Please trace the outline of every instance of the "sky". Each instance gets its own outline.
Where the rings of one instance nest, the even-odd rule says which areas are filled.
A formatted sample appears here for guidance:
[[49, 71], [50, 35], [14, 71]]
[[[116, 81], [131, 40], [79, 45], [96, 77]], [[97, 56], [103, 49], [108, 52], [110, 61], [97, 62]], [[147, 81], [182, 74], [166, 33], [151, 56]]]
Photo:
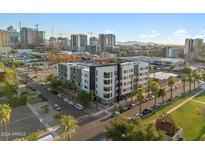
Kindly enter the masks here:
[[91, 32], [97, 37], [99, 33], [115, 33], [117, 42], [132, 41], [147, 42], [151, 42], [167, 44], [179, 44], [183, 45], [185, 41], [185, 38], [190, 37], [195, 38], [197, 37], [205, 39], [205, 14], [168, 14], [164, 13], [160, 14], [148, 14], [135, 13], [137, 14], [121, 13], [123, 14], [105, 13], [101, 14], [95, 13], [90, 14], [82, 13], [74, 14], [70, 13], [64, 14], [57, 13], [53, 14], [41, 14], [37, 13], [31, 14], [32, 13], [20, 14], [17, 13], [13, 14], [4, 14], [0, 13], [0, 29], [6, 29], [9, 25], [13, 25], [19, 31], [19, 21], [21, 21], [22, 27], [28, 27], [35, 28], [34, 24], [39, 24], [39, 30], [45, 30], [47, 39], [54, 34], [54, 36], [60, 36], [60, 35], [68, 37], [71, 33], [87, 33]]

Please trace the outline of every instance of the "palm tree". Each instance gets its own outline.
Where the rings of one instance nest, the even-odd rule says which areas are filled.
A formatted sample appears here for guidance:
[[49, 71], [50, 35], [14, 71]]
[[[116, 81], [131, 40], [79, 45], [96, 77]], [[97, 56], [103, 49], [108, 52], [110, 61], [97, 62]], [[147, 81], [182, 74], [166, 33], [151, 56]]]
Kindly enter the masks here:
[[63, 115], [61, 119], [60, 120], [60, 121], [63, 126], [64, 131], [65, 135], [65, 139], [70, 140], [71, 140], [72, 134], [73, 134], [75, 133], [77, 128], [79, 127], [78, 124], [78, 123], [73, 116], [68, 116], [70, 115], [66, 116], [68, 115]]
[[183, 75], [181, 76], [181, 80], [183, 83], [183, 92], [185, 95], [186, 89], [186, 81], [188, 80], [187, 76]]
[[6, 104], [0, 104], [0, 120], [2, 124], [4, 127], [5, 136], [5, 140], [8, 141], [7, 132], [7, 123], [8, 123], [10, 119], [10, 115], [12, 110], [10, 106]]
[[193, 79], [192, 75], [190, 75], [188, 76], [189, 86], [189, 92], [191, 92], [191, 85], [193, 81]]
[[139, 114], [141, 114], [141, 106], [144, 99], [145, 90], [144, 89], [142, 86], [139, 86], [137, 89], [137, 101], [138, 99], [140, 103], [139, 106], [140, 104]]
[[152, 94], [154, 94], [155, 98], [154, 106], [155, 105], [156, 106], [157, 97], [158, 91], [160, 87], [159, 88], [159, 83], [157, 81], [153, 81], [150, 87]]
[[164, 102], [164, 97], [166, 96], [166, 92], [164, 88], [160, 88], [158, 91], [158, 97], [161, 97], [162, 99], [163, 104]]
[[196, 86], [196, 81], [198, 77], [198, 71], [194, 70], [192, 73], [192, 75], [194, 86], [194, 90]]
[[171, 89], [171, 100], [173, 97], [173, 85], [175, 84], [175, 80], [174, 77], [169, 77], [168, 80], [168, 85]]

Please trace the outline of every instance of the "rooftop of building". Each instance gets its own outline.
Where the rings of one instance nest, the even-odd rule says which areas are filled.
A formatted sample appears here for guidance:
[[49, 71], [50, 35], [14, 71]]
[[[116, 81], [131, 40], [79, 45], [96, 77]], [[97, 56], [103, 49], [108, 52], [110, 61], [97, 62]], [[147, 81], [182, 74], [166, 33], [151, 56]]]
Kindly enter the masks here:
[[178, 75], [173, 73], [159, 72], [155, 72], [157, 73], [153, 73], [148, 76], [151, 78], [155, 78], [161, 80], [166, 80], [170, 77], [177, 77]]
[[0, 73], [5, 72], [5, 70], [1, 68], [0, 69]]

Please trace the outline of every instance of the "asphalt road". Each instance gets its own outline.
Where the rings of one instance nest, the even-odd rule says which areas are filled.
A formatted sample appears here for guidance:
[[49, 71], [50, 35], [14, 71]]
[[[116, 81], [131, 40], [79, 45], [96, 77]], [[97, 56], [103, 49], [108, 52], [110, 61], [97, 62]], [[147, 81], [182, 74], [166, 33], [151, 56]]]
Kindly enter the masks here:
[[[110, 126], [110, 122], [116, 118], [111, 118], [104, 117], [97, 119], [90, 122], [80, 127], [77, 131], [72, 140], [79, 141], [92, 140], [97, 141], [101, 140], [105, 140], [106, 133], [105, 130], [107, 129], [105, 128]], [[120, 115], [124, 117], [131, 117], [135, 115], [137, 113], [139, 113], [139, 106], [138, 106], [133, 109], [127, 111], [121, 114]], [[142, 104], [142, 109], [153, 107], [154, 103], [154, 99]], [[181, 86], [174, 91], [173, 92], [173, 97], [182, 92], [182, 86]], [[168, 92], [165, 97], [164, 99], [166, 100], [170, 98], [170, 92]], [[158, 98], [157, 101], [158, 103], [161, 102], [161, 98]], [[188, 90], [188, 85], [187, 83], [186, 89]], [[63, 138], [59, 138], [59, 140], [63, 140]]]
[[30, 82], [28, 85], [35, 89], [35, 90], [40, 91], [43, 96], [48, 99], [48, 102], [53, 108], [54, 104], [58, 104], [61, 108], [62, 109], [58, 112], [66, 115], [70, 115], [75, 117], [78, 121], [80, 125], [86, 124], [87, 123], [93, 120], [95, 120], [96, 119], [92, 117], [83, 110], [82, 111], [78, 110], [73, 106], [70, 105], [66, 103], [61, 99], [59, 98], [55, 95], [50, 92], [43, 86], [37, 84], [33, 82]]

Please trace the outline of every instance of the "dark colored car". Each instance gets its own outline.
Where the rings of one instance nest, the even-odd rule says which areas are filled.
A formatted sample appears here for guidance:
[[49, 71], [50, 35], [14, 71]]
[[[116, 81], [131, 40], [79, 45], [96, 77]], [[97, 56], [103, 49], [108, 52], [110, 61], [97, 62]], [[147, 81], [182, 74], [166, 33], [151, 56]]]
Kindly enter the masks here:
[[129, 104], [127, 108], [128, 109], [132, 109], [137, 106], [136, 105], [136, 104]]
[[112, 118], [117, 117], [120, 113], [117, 111], [116, 111], [112, 113], [110, 117]]
[[141, 116], [144, 116], [153, 112], [153, 109], [151, 108], [147, 108], [143, 110], [141, 114]]
[[124, 107], [121, 107], [119, 111], [121, 113], [125, 112], [125, 110], [126, 112], [128, 108]]
[[56, 91], [52, 91], [53, 94], [56, 95], [59, 93]]

